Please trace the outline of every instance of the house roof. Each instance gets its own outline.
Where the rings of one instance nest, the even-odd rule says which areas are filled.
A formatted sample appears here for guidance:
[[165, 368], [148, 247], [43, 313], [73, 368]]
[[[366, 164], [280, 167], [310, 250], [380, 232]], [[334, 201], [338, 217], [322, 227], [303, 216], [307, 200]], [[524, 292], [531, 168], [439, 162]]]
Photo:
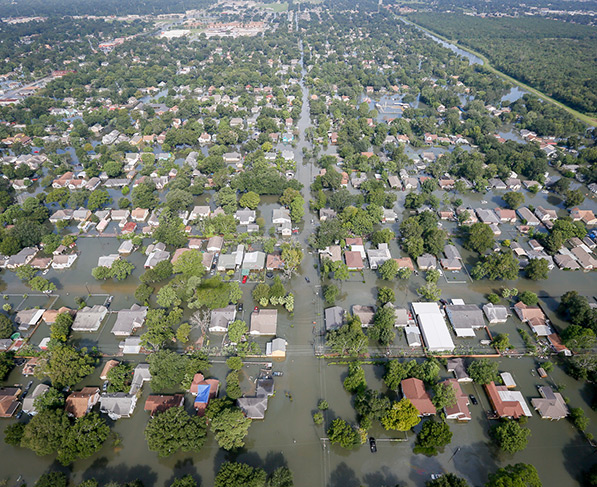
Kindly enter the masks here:
[[277, 327], [277, 309], [259, 309], [251, 313], [251, 321], [250, 332], [251, 334], [266, 335], [275, 335]]
[[568, 408], [563, 397], [560, 393], [554, 392], [550, 386], [540, 386], [538, 389], [542, 397], [540, 398], [535, 398], [531, 399], [532, 406], [538, 411], [542, 418], [547, 419], [555, 419], [557, 420], [566, 417], [568, 414]]
[[492, 302], [487, 304], [483, 305], [483, 311], [487, 319], [490, 323], [501, 322], [506, 322], [508, 315], [508, 309], [504, 306], [498, 305], [494, 305]]
[[78, 311], [72, 326], [72, 329], [76, 331], [96, 331], [100, 326], [108, 311], [106, 307], [101, 305], [96, 305], [92, 307], [87, 306]]
[[324, 312], [325, 316], [325, 323], [326, 331], [334, 330], [339, 328], [343, 325], [345, 312], [343, 308], [339, 306], [332, 307], [326, 308]]
[[359, 269], [363, 267], [363, 260], [360, 252], [356, 251], [345, 251], [344, 255], [347, 267], [352, 268]]
[[468, 409], [469, 400], [468, 396], [464, 394], [457, 379], [452, 378], [443, 382], [443, 384], [449, 384], [455, 392], [456, 402], [453, 406], [445, 407], [444, 409], [447, 417], [452, 419], [465, 420], [471, 420], [472, 418], [469, 408]]
[[144, 410], [149, 412], [153, 417], [157, 412], [161, 413], [173, 407], [183, 406], [184, 402], [184, 394], [175, 394], [173, 395], [149, 395], [145, 403]]
[[100, 391], [98, 387], [85, 387], [80, 391], [71, 393], [66, 399], [65, 404], [65, 411], [74, 417], [79, 418], [83, 416], [96, 404], [99, 399], [99, 393]]
[[447, 370], [453, 373], [456, 379], [460, 382], [468, 382], [472, 381], [466, 370], [465, 364], [463, 358], [450, 358], [447, 362]]
[[436, 413], [436, 409], [432, 402], [428, 393], [426, 392], [424, 384], [420, 379], [414, 378], [403, 379], [400, 384], [403, 396], [411, 401], [411, 402], [419, 412], [419, 415], [428, 415]]
[[100, 375], [100, 379], [105, 380], [107, 379], [108, 372], [113, 368], [120, 364], [117, 360], [108, 360], [104, 366]]
[[525, 414], [520, 402], [512, 400], [504, 400], [500, 394], [500, 391], [507, 391], [506, 386], [496, 386], [493, 381], [484, 386], [494, 410], [499, 417], [507, 417], [517, 419]]
[[375, 313], [375, 307], [366, 305], [352, 305], [352, 313], [354, 316], [358, 316], [363, 326], [368, 326], [372, 324], [374, 319]]
[[236, 314], [236, 307], [233, 305], [229, 305], [228, 307], [222, 308], [212, 310], [210, 314], [210, 323], [209, 328], [210, 330], [217, 329], [227, 329], [230, 322], [234, 321]]
[[137, 304], [133, 304], [130, 309], [124, 309], [117, 312], [117, 318], [111, 332], [116, 335], [130, 335], [136, 329], [142, 327], [146, 317], [148, 308]]

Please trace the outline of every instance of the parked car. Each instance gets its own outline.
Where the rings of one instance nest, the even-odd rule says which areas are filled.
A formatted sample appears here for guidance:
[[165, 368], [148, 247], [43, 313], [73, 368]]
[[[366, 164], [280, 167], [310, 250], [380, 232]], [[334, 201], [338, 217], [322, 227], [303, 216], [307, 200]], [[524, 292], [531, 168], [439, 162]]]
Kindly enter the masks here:
[[238, 303], [237, 307], [237, 311], [240, 312], [244, 311], [243, 310], [243, 303]]
[[279, 371], [274, 371], [272, 375], [276, 377], [278, 377], [283, 376], [283, 372]]
[[242, 281], [243, 285], [244, 284], [247, 282], [248, 276], [244, 275], [246, 276], [243, 276]]
[[258, 311], [259, 310], [258, 306], [255, 306], [254, 309], [254, 311]]
[[477, 405], [478, 403], [478, 401], [475, 396], [471, 394], [470, 396], [469, 394], [469, 398], [470, 400], [473, 405]]
[[377, 452], [376, 441], [374, 437], [370, 437], [369, 440], [370, 451], [373, 453], [375, 453]]
[[307, 277], [305, 277], [306, 282], [309, 283], [310, 283], [310, 279]]
[[272, 271], [268, 271], [266, 274], [266, 276], [268, 279], [272, 279], [274, 276], [273, 272]]

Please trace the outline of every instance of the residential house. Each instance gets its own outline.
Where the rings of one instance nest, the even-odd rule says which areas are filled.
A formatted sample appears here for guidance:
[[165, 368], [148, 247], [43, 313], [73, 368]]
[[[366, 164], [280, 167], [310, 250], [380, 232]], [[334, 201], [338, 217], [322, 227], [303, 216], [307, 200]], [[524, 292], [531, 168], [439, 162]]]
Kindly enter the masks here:
[[331, 260], [333, 262], [338, 262], [342, 261], [342, 253], [340, 245], [333, 245], [319, 251], [320, 262], [322, 262], [327, 259]]
[[570, 212], [570, 216], [573, 221], [581, 221], [589, 226], [597, 225], [597, 218], [594, 213], [590, 210], [582, 210], [575, 206]]
[[15, 322], [18, 326], [18, 331], [28, 331], [32, 327], [36, 326], [41, 320], [46, 309], [25, 309], [17, 312], [15, 318]]
[[483, 305], [483, 311], [486, 317], [490, 324], [500, 323], [504, 323], [507, 321], [509, 314], [508, 310], [505, 306], [497, 305], [491, 303]]
[[383, 208], [382, 223], [395, 223], [396, 221], [398, 216], [396, 212], [392, 209]]
[[175, 394], [173, 395], [149, 395], [146, 400], [144, 407], [145, 411], [149, 412], [152, 417], [156, 415], [157, 413], [161, 413], [173, 407], [182, 407], [184, 403], [184, 394]]
[[541, 415], [542, 419], [557, 420], [564, 418], [568, 415], [569, 412], [568, 407], [563, 397], [560, 393], [553, 391], [551, 387], [547, 386], [541, 386], [537, 388], [542, 397], [540, 398], [535, 398], [531, 399], [531, 404], [538, 412]]
[[461, 338], [466, 337], [475, 337], [475, 329], [483, 328], [485, 324], [483, 313], [475, 304], [450, 304], [445, 307], [446, 314], [455, 332], [456, 336]]
[[149, 216], [150, 213], [148, 209], [142, 208], [137, 208], [131, 211], [131, 219], [137, 222], [145, 222]]
[[345, 311], [342, 307], [338, 306], [334, 306], [325, 309], [324, 314], [326, 331], [332, 331], [337, 329], [343, 326], [344, 322]]
[[227, 333], [229, 324], [235, 320], [236, 314], [236, 307], [233, 305], [229, 305], [224, 308], [216, 309], [212, 310], [210, 314], [210, 320], [209, 331], [213, 333]]
[[522, 188], [520, 179], [516, 178], [509, 178], [505, 180], [505, 183], [508, 189], [512, 191], [518, 191]]
[[437, 260], [434, 255], [428, 254], [423, 254], [417, 258], [417, 266], [422, 270], [428, 270], [437, 268]]
[[284, 262], [281, 257], [281, 253], [275, 252], [267, 255], [266, 264], [265, 266], [267, 270], [284, 270]]
[[157, 264], [163, 261], [170, 259], [170, 252], [166, 251], [165, 246], [160, 246], [160, 244], [157, 244], [154, 246], [151, 245], [147, 247], [147, 258], [144, 264], [144, 268], [149, 268], [153, 269]]
[[44, 395], [50, 388], [50, 386], [43, 384], [38, 384], [35, 388], [32, 393], [27, 395], [23, 400], [22, 409], [23, 412], [32, 416], [38, 413], [35, 407], [35, 400], [40, 397]]
[[194, 377], [189, 390], [190, 393], [195, 396], [194, 407], [197, 411], [197, 416], [204, 416], [207, 407], [210, 400], [217, 398], [219, 387], [219, 381], [216, 379], [204, 379], [204, 375], [197, 373]]
[[375, 306], [359, 305], [352, 305], [352, 312], [353, 316], [358, 317], [363, 327], [367, 327], [373, 324], [374, 320], [375, 312]]
[[277, 325], [277, 309], [259, 309], [251, 313], [250, 334], [253, 335], [276, 335]]
[[222, 247], [224, 242], [223, 237], [219, 236], [212, 236], [208, 241], [206, 250], [209, 252], [215, 252], [217, 253], [221, 252]]
[[106, 379], [107, 381], [109, 371], [120, 364], [117, 360], [108, 360], [104, 366], [100, 375], [100, 379], [105, 381]]
[[286, 340], [280, 338], [276, 338], [266, 344], [266, 356], [268, 356], [280, 358], [284, 358], [286, 355], [286, 350], [287, 344]]
[[557, 214], [555, 210], [551, 209], [546, 209], [541, 206], [538, 206], [535, 210], [535, 214], [537, 217], [541, 222], [550, 221], [555, 221], [557, 218]]
[[447, 379], [441, 383], [450, 387], [454, 390], [456, 401], [452, 406], [447, 406], [443, 409], [446, 415], [446, 419], [451, 419], [459, 421], [471, 421], [472, 416], [468, 407], [469, 403], [469, 399], [468, 395], [464, 394], [457, 379]]
[[426, 392], [424, 384], [420, 379], [414, 378], [409, 378], [401, 381], [400, 386], [403, 397], [407, 398], [417, 410], [420, 416], [428, 416], [436, 414], [436, 409], [432, 402], [428, 393]]
[[135, 303], [131, 307], [130, 309], [124, 309], [117, 312], [117, 319], [111, 331], [115, 336], [119, 337], [124, 336], [124, 337], [129, 336], [137, 330], [142, 327], [146, 317], [148, 308], [145, 306], [141, 306]]
[[344, 256], [346, 264], [349, 270], [358, 271], [362, 270], [364, 267], [363, 261], [360, 252], [354, 251], [345, 251]]
[[234, 215], [235, 219], [239, 222], [240, 225], [248, 225], [256, 221], [256, 214], [255, 210], [251, 210], [246, 208], [245, 209], [237, 210]]
[[451, 358], [447, 360], [447, 371], [453, 373], [453, 374], [458, 382], [472, 382], [472, 378], [468, 375], [465, 364], [463, 358], [458, 357], [456, 358]]
[[332, 218], [335, 218], [337, 215], [336, 211], [332, 209], [328, 208], [323, 208], [319, 210], [319, 217], [320, 221], [325, 221]]
[[489, 224], [499, 224], [501, 220], [492, 209], [486, 209], [478, 208], [476, 211], [477, 216], [482, 223]]
[[499, 208], [499, 207], [494, 210], [496, 214], [502, 223], [515, 223], [517, 218], [515, 210], [509, 209]]
[[9, 269], [15, 269], [22, 266], [27, 264], [34, 258], [38, 251], [38, 249], [34, 247], [27, 247], [20, 250], [17, 254], [10, 256], [6, 262], [6, 267]]
[[397, 262], [399, 269], [406, 268], [414, 272], [414, 265], [411, 258], [409, 257], [400, 257], [402, 258], [397, 258], [393, 259]]
[[391, 259], [391, 255], [387, 243], [381, 243], [378, 245], [378, 249], [371, 249], [367, 250], [367, 252], [369, 263], [371, 269], [376, 269], [380, 266], [385, 262]]
[[259, 271], [264, 269], [265, 265], [266, 253], [259, 251], [245, 253], [242, 263], [242, 267], [243, 271]]
[[65, 409], [68, 415], [79, 419], [91, 411], [91, 410], [99, 400], [100, 396], [100, 389], [97, 387], [85, 387], [80, 391], [71, 393], [66, 399], [65, 404]]
[[532, 415], [522, 394], [518, 391], [511, 391], [505, 386], [498, 386], [492, 381], [484, 386], [495, 414], [500, 418], [506, 418], [517, 419], [523, 416], [529, 417]]
[[116, 392], [118, 393], [105, 394], [100, 397], [100, 411], [108, 415], [113, 420], [130, 417], [133, 413], [137, 402], [137, 397], [134, 393], [133, 395], [122, 392]]
[[71, 327], [73, 331], [94, 332], [98, 330], [108, 311], [106, 307], [101, 305], [95, 305], [92, 307], [87, 306], [78, 311], [74, 320], [72, 327]]
[[21, 393], [21, 389], [18, 387], [2, 387], [0, 390], [0, 416], [5, 418], [12, 417], [18, 408], [21, 403], [18, 399]]
[[110, 255], [100, 256], [98, 259], [98, 267], [104, 267], [111, 268], [114, 262], [120, 259], [120, 255], [118, 254], [108, 254]]
[[538, 218], [526, 207], [522, 207], [516, 210], [518, 216], [524, 221], [522, 222], [526, 221], [526, 224], [530, 226], [536, 226], [540, 224], [540, 222]]
[[268, 403], [268, 397], [274, 394], [274, 382], [272, 378], [259, 378], [257, 381], [256, 392], [254, 397], [242, 397], [237, 400], [237, 405], [243, 412], [247, 418], [256, 419], [264, 419]]
[[130, 254], [134, 249], [134, 245], [132, 241], [133, 240], [124, 240], [121, 244], [118, 249], [118, 253], [121, 254]]
[[362, 237], [349, 237], [345, 239], [346, 246], [352, 251], [360, 253], [362, 259], [365, 259], [366, 255], [365, 249], [363, 243]]
[[74, 210], [70, 209], [60, 209], [55, 212], [51, 215], [49, 219], [51, 223], [55, 224], [61, 221], [70, 221], [73, 217]]
[[209, 217], [211, 213], [211, 210], [209, 206], [195, 206], [191, 212], [189, 218], [191, 221], [198, 220], [202, 220]]
[[274, 209], [273, 212], [272, 222], [276, 228], [276, 232], [281, 234], [283, 236], [291, 236], [292, 232], [290, 213], [287, 208], [281, 208], [277, 209]]

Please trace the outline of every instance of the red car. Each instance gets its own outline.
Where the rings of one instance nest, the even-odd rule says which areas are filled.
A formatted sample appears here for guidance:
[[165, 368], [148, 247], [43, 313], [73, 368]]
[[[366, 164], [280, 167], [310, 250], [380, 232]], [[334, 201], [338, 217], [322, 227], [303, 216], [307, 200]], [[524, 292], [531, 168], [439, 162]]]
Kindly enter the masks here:
[[258, 306], [255, 306], [254, 311], [258, 311]]
[[243, 276], [242, 281], [243, 285], [244, 284], [247, 282], [248, 276], [244, 275], [246, 276]]

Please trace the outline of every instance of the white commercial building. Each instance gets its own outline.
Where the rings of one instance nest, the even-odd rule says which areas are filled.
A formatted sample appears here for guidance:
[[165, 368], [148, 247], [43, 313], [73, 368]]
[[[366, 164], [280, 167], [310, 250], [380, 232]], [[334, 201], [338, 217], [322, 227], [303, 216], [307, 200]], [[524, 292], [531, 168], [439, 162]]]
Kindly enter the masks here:
[[427, 348], [431, 351], [453, 351], [455, 346], [446, 323], [437, 303], [431, 302], [417, 302], [412, 304], [412, 308], [415, 315]]

